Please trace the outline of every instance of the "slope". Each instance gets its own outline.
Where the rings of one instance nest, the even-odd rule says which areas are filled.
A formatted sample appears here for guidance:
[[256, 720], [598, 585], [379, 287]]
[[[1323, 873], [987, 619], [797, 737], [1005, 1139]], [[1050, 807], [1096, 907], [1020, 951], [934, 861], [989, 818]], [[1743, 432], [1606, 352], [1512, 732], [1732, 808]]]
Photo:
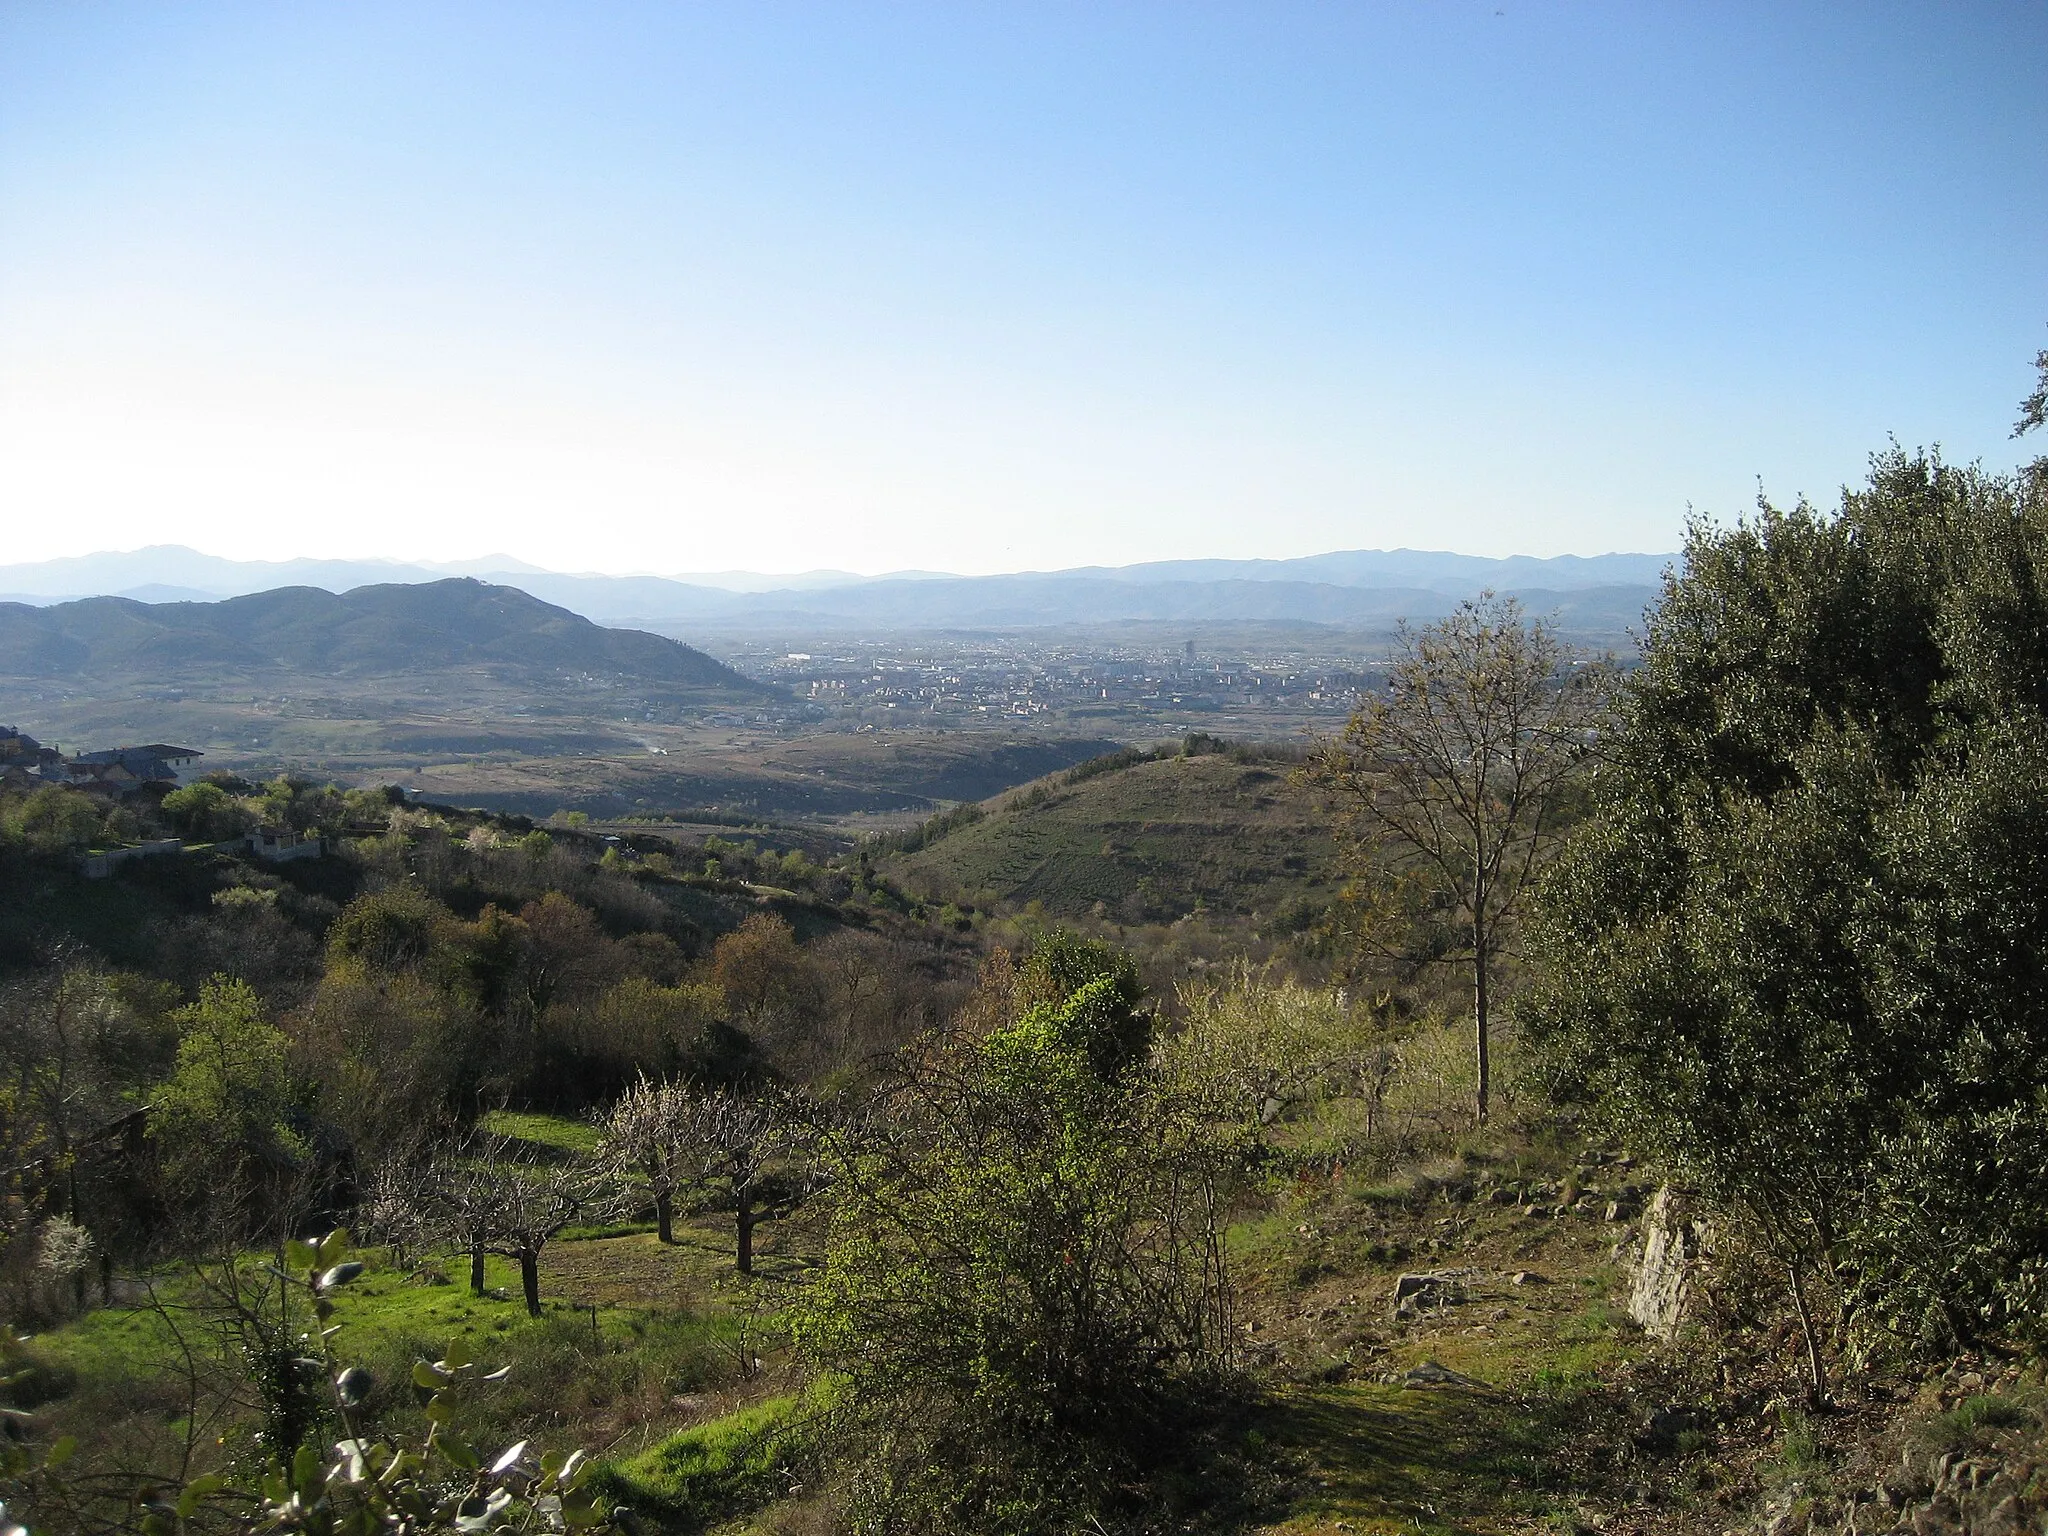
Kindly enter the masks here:
[[989, 802], [982, 816], [893, 859], [890, 869], [914, 890], [1019, 904], [1037, 901], [1051, 915], [1075, 918], [1101, 905], [1107, 914], [1129, 922], [1176, 916], [1201, 907], [1268, 919], [1327, 903], [1342, 882], [1336, 841], [1313, 796], [1290, 781], [1292, 762], [1230, 753], [1140, 759], [1105, 771], [1054, 775], [1002, 801]]

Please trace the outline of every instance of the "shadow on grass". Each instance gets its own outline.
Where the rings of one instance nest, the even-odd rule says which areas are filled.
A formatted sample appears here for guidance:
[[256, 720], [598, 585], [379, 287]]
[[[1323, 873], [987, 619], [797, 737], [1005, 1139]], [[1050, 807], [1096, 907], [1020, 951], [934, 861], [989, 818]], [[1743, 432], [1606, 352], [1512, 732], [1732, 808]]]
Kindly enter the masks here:
[[1496, 1529], [1498, 1520], [1526, 1518], [1548, 1506], [1546, 1491], [1558, 1486], [1550, 1461], [1566, 1435], [1564, 1404], [1547, 1399], [1521, 1399], [1510, 1393], [1453, 1388], [1410, 1390], [1378, 1385], [1351, 1384], [1303, 1390], [1273, 1404], [1265, 1428], [1275, 1442], [1307, 1458], [1322, 1486], [1302, 1504], [1303, 1515], [1347, 1520], [1352, 1529], [1467, 1533]]

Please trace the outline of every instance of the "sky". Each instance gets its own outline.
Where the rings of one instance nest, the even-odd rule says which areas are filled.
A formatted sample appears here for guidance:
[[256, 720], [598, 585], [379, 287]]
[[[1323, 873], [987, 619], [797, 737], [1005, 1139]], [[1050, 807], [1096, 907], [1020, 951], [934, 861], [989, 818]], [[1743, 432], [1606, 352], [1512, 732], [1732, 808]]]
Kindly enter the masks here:
[[2031, 454], [2006, 438], [2048, 328], [2048, 5], [1462, 0], [853, 3], [108, 3], [13, 0], [0, 8], [0, 563], [175, 541], [236, 558], [515, 556], [555, 570], [1007, 570], [1401, 546], [1497, 555], [1673, 550], [1690, 507], [1726, 521], [1768, 495], [1831, 502], [1890, 438], [2002, 469]]

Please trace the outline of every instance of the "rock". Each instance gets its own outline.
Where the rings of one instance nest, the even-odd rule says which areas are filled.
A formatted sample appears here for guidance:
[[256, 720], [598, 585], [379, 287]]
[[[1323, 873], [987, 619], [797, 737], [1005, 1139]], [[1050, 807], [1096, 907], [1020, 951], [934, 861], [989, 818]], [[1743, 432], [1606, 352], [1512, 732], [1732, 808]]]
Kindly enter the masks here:
[[1700, 1224], [1686, 1219], [1668, 1185], [1659, 1190], [1642, 1217], [1642, 1245], [1627, 1306], [1628, 1314], [1650, 1335], [1667, 1341], [1674, 1338], [1682, 1321], [1693, 1272], [1707, 1246], [1708, 1234]]
[[1466, 1295], [1458, 1277], [1447, 1273], [1425, 1272], [1401, 1274], [1397, 1279], [1393, 1295], [1393, 1310], [1397, 1317], [1418, 1315], [1424, 1308], [1439, 1310], [1446, 1306], [1463, 1302]]
[[1430, 1359], [1411, 1369], [1402, 1376], [1401, 1383], [1404, 1389], [1411, 1389], [1444, 1386], [1483, 1388], [1485, 1383], [1443, 1366], [1440, 1362]]
[[1433, 1273], [1404, 1273], [1397, 1278], [1393, 1298], [1397, 1302], [1451, 1283], [1446, 1276]]
[[1915, 1536], [1953, 1536], [1963, 1530], [1960, 1512], [1954, 1501], [1944, 1496], [1938, 1496], [1927, 1504], [1913, 1511], [1910, 1518], [1910, 1527]]

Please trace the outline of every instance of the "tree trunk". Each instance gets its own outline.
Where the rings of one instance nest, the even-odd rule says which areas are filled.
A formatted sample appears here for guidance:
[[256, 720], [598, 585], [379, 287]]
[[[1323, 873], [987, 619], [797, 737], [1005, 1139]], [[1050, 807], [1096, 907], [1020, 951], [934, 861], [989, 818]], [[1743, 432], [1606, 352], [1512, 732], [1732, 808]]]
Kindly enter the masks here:
[[669, 1245], [674, 1243], [673, 1228], [673, 1198], [671, 1192], [665, 1189], [655, 1191], [655, 1206], [658, 1229], [658, 1240], [661, 1244]]
[[482, 1295], [486, 1290], [485, 1271], [485, 1251], [479, 1243], [472, 1247], [470, 1253], [470, 1286], [474, 1294]]
[[1483, 929], [1475, 923], [1474, 991], [1475, 1011], [1476, 1078], [1476, 1107], [1478, 1124], [1483, 1126], [1488, 1122], [1490, 1105], [1489, 974], [1487, 946]]
[[1787, 1264], [1791, 1292], [1804, 1337], [1810, 1376], [1809, 1405], [1817, 1410], [1828, 1405], [1825, 1373], [1819, 1351], [1814, 1322], [1805, 1294], [1802, 1274], [1796, 1260]]
[[539, 1317], [542, 1311], [539, 1294], [537, 1251], [527, 1249], [519, 1254], [521, 1281], [526, 1308], [530, 1316]]
[[737, 1212], [737, 1268], [740, 1273], [750, 1275], [753, 1271], [753, 1234], [757, 1219], [753, 1209], [750, 1190], [742, 1189], [736, 1192]]

